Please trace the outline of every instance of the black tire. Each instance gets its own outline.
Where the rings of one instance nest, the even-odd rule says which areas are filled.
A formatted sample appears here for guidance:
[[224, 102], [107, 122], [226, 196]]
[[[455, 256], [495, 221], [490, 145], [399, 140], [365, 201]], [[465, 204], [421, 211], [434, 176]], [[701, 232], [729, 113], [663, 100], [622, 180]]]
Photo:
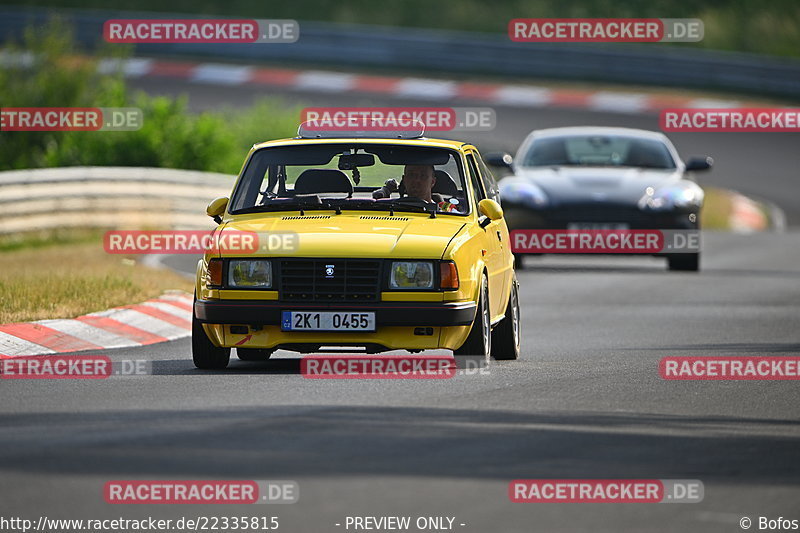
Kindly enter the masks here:
[[273, 352], [272, 349], [244, 348], [236, 348], [236, 353], [238, 358], [243, 361], [263, 361], [268, 360]]
[[197, 368], [207, 370], [216, 370], [226, 368], [229, 362], [230, 356], [230, 348], [226, 348], [216, 347], [208, 338], [201, 324], [193, 314], [192, 321], [192, 354], [194, 363]]
[[454, 356], [465, 356], [482, 357], [488, 362], [491, 355], [492, 346], [491, 335], [491, 318], [490, 314], [488, 290], [488, 283], [485, 273], [482, 277], [480, 293], [476, 315], [469, 334], [463, 345], [454, 351]]
[[672, 254], [667, 257], [668, 263], [668, 267], [670, 271], [691, 271], [695, 272], [699, 271], [699, 263], [700, 253], [684, 253], [682, 254]]
[[522, 254], [515, 254], [514, 257], [514, 269], [517, 270], [524, 270], [524, 255]]
[[492, 356], [497, 360], [517, 360], [520, 356], [520, 312], [518, 283], [515, 277], [512, 282], [512, 286], [504, 318], [493, 330], [491, 336], [492, 345], [491, 350]]

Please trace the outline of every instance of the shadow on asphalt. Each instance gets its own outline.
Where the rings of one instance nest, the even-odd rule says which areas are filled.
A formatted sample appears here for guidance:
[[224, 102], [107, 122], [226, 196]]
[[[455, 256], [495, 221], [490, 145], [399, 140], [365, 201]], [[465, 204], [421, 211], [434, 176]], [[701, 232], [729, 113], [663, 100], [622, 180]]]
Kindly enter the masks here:
[[269, 405], [267, 393], [262, 407], [225, 407], [191, 411], [138, 409], [85, 413], [0, 414], [0, 469], [33, 474], [149, 478], [252, 479], [388, 475], [467, 479], [566, 478], [600, 478], [691, 479], [747, 485], [774, 484], [800, 485], [800, 421], [710, 416], [683, 416], [606, 412], [529, 413], [509, 411], [402, 407]]
[[659, 352], [670, 351], [685, 351], [697, 353], [718, 352], [722, 354], [730, 353], [734, 352], [739, 353], [750, 353], [756, 355], [766, 353], [785, 353], [795, 355], [800, 354], [800, 343], [717, 343], [715, 344], [696, 344], [653, 346], [630, 348], [620, 348], [620, 350], [633, 351], [639, 352], [644, 351], [655, 351]]
[[[190, 376], [215, 375], [257, 375], [266, 374], [289, 375], [301, 375], [301, 356], [298, 354], [291, 358], [277, 358], [260, 361], [241, 361], [233, 354], [227, 369], [210, 371], [198, 369], [194, 367], [190, 357], [185, 360], [156, 360], [151, 363], [150, 374], [155, 375]], [[476, 369], [481, 367], [482, 357], [460, 357], [453, 360], [456, 369]], [[441, 353], [436, 353], [436, 357], [442, 357]], [[348, 354], [352, 355], [365, 355], [363, 354]], [[397, 355], [386, 355], [390, 357]]]

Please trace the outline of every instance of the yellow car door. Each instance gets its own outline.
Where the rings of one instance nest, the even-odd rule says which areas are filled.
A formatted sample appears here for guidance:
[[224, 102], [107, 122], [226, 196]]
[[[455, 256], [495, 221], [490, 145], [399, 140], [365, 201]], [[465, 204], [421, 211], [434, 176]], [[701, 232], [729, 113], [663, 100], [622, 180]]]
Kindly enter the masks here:
[[[483, 227], [484, 247], [486, 254], [484, 258], [488, 276], [490, 308], [492, 321], [499, 320], [504, 312], [506, 302], [504, 260], [503, 233], [501, 224], [503, 223], [502, 219], [497, 221], [490, 221]], [[469, 173], [476, 199], [476, 204], [482, 200], [488, 197], [479, 171], [475, 152], [467, 151], [466, 156]]]

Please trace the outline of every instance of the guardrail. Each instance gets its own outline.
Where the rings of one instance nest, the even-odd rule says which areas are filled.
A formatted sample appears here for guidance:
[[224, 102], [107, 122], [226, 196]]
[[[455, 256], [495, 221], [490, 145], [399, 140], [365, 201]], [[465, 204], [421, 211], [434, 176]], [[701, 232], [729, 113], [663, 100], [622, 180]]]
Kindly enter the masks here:
[[123, 167], [70, 167], [0, 172], [0, 235], [71, 227], [129, 229], [210, 229], [216, 225], [205, 214], [205, 207], [215, 197], [229, 195], [236, 176], [206, 172], [155, 168]]
[[[435, 72], [510, 76], [518, 79], [543, 78], [715, 89], [797, 98], [800, 93], [800, 60], [751, 54], [710, 51], [667, 45], [514, 43], [502, 34], [494, 34], [361, 25], [350, 25], [300, 21], [300, 40], [291, 44], [142, 44], [136, 46], [136, 53], [144, 55], [183, 55], [230, 60], [335, 66], [373, 67]], [[101, 39], [103, 21], [112, 18], [198, 18], [194, 15], [109, 11], [56, 10], [75, 24], [77, 40], [88, 46], [95, 46]], [[52, 11], [23, 8], [1, 8], [0, 13], [0, 41], [13, 37], [19, 39], [26, 25], [43, 23]]]

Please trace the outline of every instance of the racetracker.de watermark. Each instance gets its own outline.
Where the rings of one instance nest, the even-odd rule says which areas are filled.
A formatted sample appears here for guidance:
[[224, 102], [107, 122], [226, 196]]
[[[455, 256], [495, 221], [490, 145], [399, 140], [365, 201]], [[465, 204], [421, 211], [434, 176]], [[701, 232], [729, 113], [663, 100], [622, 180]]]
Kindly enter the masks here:
[[108, 356], [92, 355], [77, 356], [55, 355], [47, 356], [26, 356], [14, 357], [0, 360], [0, 379], [105, 379], [116, 377], [152, 375], [152, 362], [147, 360], [118, 360], [112, 361]]
[[185, 230], [112, 230], [105, 233], [103, 241], [105, 253], [130, 255], [147, 254], [189, 254], [218, 253], [247, 255], [256, 253], [267, 252], [271, 253], [296, 251], [299, 244], [299, 235], [293, 232], [254, 232], [227, 229], [223, 231]]
[[104, 22], [103, 37], [109, 43], [262, 43], [284, 44], [296, 42], [299, 38], [299, 25], [296, 20], [286, 19], [267, 20], [261, 19], [242, 19], [238, 20], [224, 19], [114, 19]]
[[141, 129], [143, 122], [143, 113], [141, 109], [132, 107], [116, 108], [82, 107], [17, 107], [13, 108], [0, 108], [0, 131], [129, 131], [135, 131]]
[[699, 19], [641, 18], [528, 18], [526, 19], [512, 19], [508, 25], [508, 35], [511, 40], [517, 42], [607, 42], [698, 42], [704, 39], [704, 23]]
[[660, 127], [662, 131], [671, 132], [800, 132], [800, 108], [668, 108], [660, 111]]
[[800, 357], [746, 356], [678, 356], [662, 358], [659, 364], [659, 373], [663, 379], [668, 380], [800, 380]]
[[434, 131], [493, 131], [496, 125], [496, 114], [493, 108], [478, 107], [312, 107], [302, 109], [301, 120], [305, 129], [311, 131], [360, 131], [364, 130], [383, 131], [423, 128], [425, 132]]
[[699, 230], [637, 230], [623, 229], [591, 230], [569, 229], [555, 229], [551, 230], [515, 230], [511, 232], [512, 253], [562, 254], [635, 254], [682, 253], [699, 253], [701, 243]]
[[313, 355], [303, 357], [301, 361], [301, 374], [304, 378], [313, 379], [446, 379], [454, 377], [457, 371], [456, 363], [452, 357], [446, 356], [391, 356], [347, 355]]
[[618, 479], [517, 479], [509, 483], [508, 494], [510, 501], [517, 503], [700, 503], [704, 497], [704, 484], [698, 480]]
[[297, 482], [288, 480], [113, 480], [104, 484], [103, 494], [106, 503], [113, 504], [293, 504], [299, 500], [299, 486]]

